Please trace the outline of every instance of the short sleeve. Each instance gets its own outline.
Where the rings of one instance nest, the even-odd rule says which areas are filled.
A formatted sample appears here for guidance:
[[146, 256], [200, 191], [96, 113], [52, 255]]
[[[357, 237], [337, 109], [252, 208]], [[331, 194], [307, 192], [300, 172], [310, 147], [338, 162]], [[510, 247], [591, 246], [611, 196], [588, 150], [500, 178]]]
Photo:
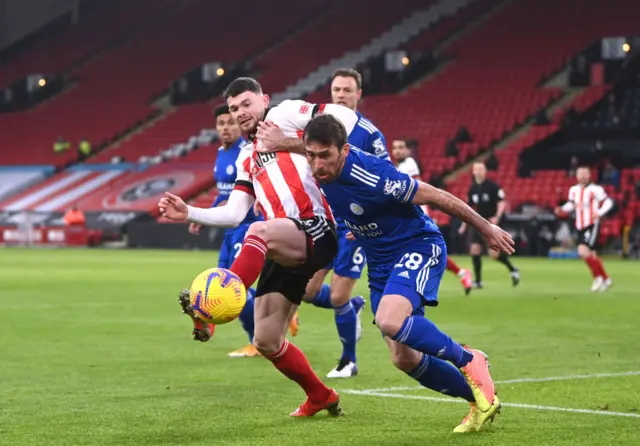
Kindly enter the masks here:
[[358, 120], [357, 114], [350, 109], [341, 105], [329, 104], [314, 104], [300, 100], [286, 100], [270, 110], [265, 118], [265, 121], [270, 121], [277, 125], [282, 131], [286, 137], [298, 137], [300, 132], [304, 130], [306, 126], [313, 117], [320, 114], [330, 114], [337, 118], [345, 126], [348, 135], [352, 131]]
[[395, 201], [403, 203], [411, 203], [418, 189], [419, 182], [406, 173], [401, 172], [390, 162], [378, 159], [378, 169], [374, 169], [379, 173], [379, 179], [377, 183], [377, 188], [379, 192], [383, 196], [391, 201]]
[[329, 114], [333, 116], [339, 120], [345, 127], [348, 136], [352, 132], [356, 125], [359, 119], [358, 115], [352, 110], [344, 106], [335, 104], [322, 104], [318, 106], [318, 114]]
[[270, 110], [265, 118], [265, 121], [270, 121], [277, 125], [282, 131], [286, 137], [298, 137], [299, 131], [303, 130], [307, 124], [313, 117], [313, 113], [314, 105], [310, 103], [300, 100], [286, 100]]

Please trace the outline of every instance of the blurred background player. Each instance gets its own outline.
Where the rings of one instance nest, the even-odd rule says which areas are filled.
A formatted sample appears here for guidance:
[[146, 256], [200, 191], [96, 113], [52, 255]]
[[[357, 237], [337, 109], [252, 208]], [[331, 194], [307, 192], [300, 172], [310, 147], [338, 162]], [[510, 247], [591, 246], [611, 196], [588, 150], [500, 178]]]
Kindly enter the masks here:
[[[411, 149], [407, 148], [406, 140], [401, 139], [393, 140], [392, 147], [393, 155], [397, 169], [401, 172], [406, 174], [415, 179], [421, 180], [421, 174], [419, 166], [412, 156]], [[459, 267], [452, 259], [447, 256], [447, 262], [446, 269], [450, 271], [458, 276], [466, 294], [469, 294], [472, 288], [472, 279], [470, 271]], [[421, 208], [429, 216], [428, 208], [426, 205]]]
[[[357, 374], [356, 357], [356, 344], [361, 334], [361, 326], [360, 315], [365, 302], [362, 296], [351, 297], [356, 282], [360, 278], [366, 262], [366, 257], [358, 242], [348, 237], [349, 231], [342, 219], [336, 218], [338, 241], [338, 252], [333, 262], [315, 275], [308, 285], [304, 300], [320, 308], [334, 309], [335, 321], [339, 338], [343, 346], [342, 354], [337, 366], [327, 374], [327, 378], [348, 378]], [[342, 105], [356, 112], [359, 121], [348, 137], [349, 144], [383, 159], [389, 159], [385, 138], [375, 125], [356, 110], [362, 94], [362, 77], [358, 71], [347, 68], [335, 70], [332, 76], [331, 87], [331, 97], [334, 104]], [[330, 286], [323, 283], [331, 268], [334, 271]]]
[[[504, 190], [496, 183], [486, 178], [487, 169], [483, 162], [475, 162], [472, 171], [474, 180], [468, 192], [468, 204], [482, 216], [495, 225], [499, 225], [506, 209]], [[470, 253], [473, 262], [475, 277], [474, 287], [482, 289], [482, 259], [483, 249], [485, 244], [481, 234], [471, 227], [469, 236], [470, 240]], [[489, 249], [490, 256], [506, 266], [509, 271], [513, 286], [517, 286], [520, 281], [520, 273], [506, 254]], [[466, 231], [467, 225], [462, 223], [458, 233], [462, 234]]]
[[591, 173], [588, 167], [580, 166], [576, 171], [576, 178], [578, 183], [570, 188], [567, 202], [555, 210], [556, 215], [563, 216], [575, 210], [575, 226], [579, 233], [578, 250], [579, 255], [585, 261], [591, 272], [594, 279], [591, 289], [592, 292], [604, 291], [611, 287], [613, 281], [606, 272], [601, 260], [597, 255], [596, 249], [599, 236], [600, 220], [613, 206], [613, 201], [607, 195], [602, 186], [591, 183], [590, 179]]

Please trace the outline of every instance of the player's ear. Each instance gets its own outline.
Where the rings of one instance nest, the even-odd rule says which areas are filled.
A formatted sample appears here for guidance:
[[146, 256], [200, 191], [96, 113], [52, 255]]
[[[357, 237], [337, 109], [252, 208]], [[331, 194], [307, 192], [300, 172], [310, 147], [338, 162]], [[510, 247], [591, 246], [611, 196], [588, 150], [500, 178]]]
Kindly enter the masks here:
[[269, 95], [265, 94], [263, 94], [263, 99], [264, 107], [267, 108], [268, 108], [270, 101], [270, 99]]
[[350, 148], [350, 146], [347, 142], [342, 148], [342, 152], [343, 156], [347, 156], [349, 154]]
[[358, 89], [360, 90], [357, 90], [357, 98], [355, 99], [359, 100], [361, 99], [362, 93], [362, 89]]

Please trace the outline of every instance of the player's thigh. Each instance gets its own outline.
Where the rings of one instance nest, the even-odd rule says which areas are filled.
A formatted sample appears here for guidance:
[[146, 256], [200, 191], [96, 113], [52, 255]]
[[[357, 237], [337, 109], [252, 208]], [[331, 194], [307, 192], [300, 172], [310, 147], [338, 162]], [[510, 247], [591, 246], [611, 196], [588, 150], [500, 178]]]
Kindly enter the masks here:
[[334, 261], [334, 273], [331, 286], [332, 293], [331, 298], [333, 306], [340, 306], [346, 304], [350, 298], [356, 282], [361, 276], [366, 263], [366, 257], [363, 250], [356, 241], [348, 240], [343, 232], [338, 237], [338, 252]]
[[312, 302], [314, 298], [320, 290], [328, 273], [329, 273], [330, 269], [322, 269], [316, 272], [313, 276], [309, 281], [306, 287], [305, 294], [303, 300], [306, 302]]
[[408, 315], [424, 315], [424, 306], [437, 306], [439, 288], [442, 277], [446, 269], [446, 246], [442, 238], [426, 239], [416, 244], [399, 258], [391, 270], [385, 285], [384, 291], [375, 315], [376, 323], [384, 335], [391, 336], [397, 334]]
[[395, 367], [407, 373], [411, 372], [420, 362], [422, 355], [423, 354], [405, 345], [394, 341], [388, 337], [384, 338], [388, 346], [390, 352], [391, 360]]
[[268, 257], [280, 264], [286, 266], [298, 266], [305, 262], [307, 255], [307, 234], [298, 227], [295, 222], [290, 219], [284, 218], [278, 218], [267, 221], [253, 223], [249, 229], [248, 234], [257, 236], [261, 238], [266, 242], [268, 249]]
[[276, 292], [271, 292], [260, 296], [255, 299], [254, 310], [255, 329], [254, 340], [254, 345], [264, 354], [271, 354], [277, 352], [284, 340], [289, 321], [297, 306], [287, 299], [283, 294]]

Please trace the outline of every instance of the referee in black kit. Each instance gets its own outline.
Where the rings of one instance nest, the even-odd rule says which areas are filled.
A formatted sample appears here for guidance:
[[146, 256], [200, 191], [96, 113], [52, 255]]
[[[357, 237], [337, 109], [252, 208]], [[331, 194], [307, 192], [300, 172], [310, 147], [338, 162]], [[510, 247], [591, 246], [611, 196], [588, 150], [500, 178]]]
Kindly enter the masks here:
[[[474, 180], [468, 192], [468, 204], [482, 216], [487, 219], [493, 224], [499, 224], [504, 213], [505, 209], [505, 194], [503, 189], [493, 181], [486, 179], [486, 174], [487, 170], [485, 164], [481, 162], [473, 163], [473, 171]], [[475, 275], [474, 288], [482, 288], [482, 261], [481, 257], [483, 253], [484, 241], [480, 233], [471, 227], [469, 236], [470, 238], [470, 254], [472, 257]], [[508, 268], [512, 282], [514, 287], [518, 285], [520, 281], [519, 269], [515, 268], [506, 254], [497, 252], [493, 250], [489, 250], [490, 256], [503, 264]], [[458, 233], [463, 234], [466, 230], [466, 224], [462, 223]]]

